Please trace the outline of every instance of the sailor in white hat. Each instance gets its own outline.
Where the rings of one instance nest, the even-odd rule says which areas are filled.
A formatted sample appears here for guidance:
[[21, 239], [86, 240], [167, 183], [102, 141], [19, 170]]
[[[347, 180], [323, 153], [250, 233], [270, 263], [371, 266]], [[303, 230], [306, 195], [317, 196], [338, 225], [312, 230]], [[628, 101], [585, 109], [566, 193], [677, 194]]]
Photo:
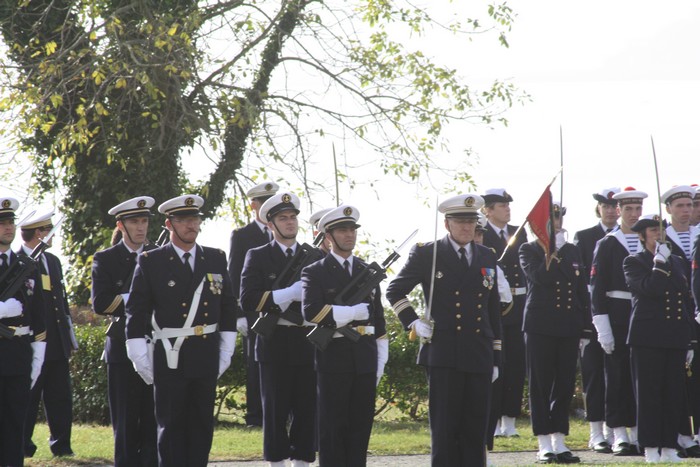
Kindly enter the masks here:
[[695, 191], [694, 199], [693, 204], [693, 213], [691, 219], [691, 225], [696, 226], [700, 225], [700, 187], [696, 184], [692, 184], [691, 186]]
[[[46, 312], [47, 333], [46, 340], [47, 346], [44, 363], [41, 374], [32, 390], [25, 425], [25, 435], [24, 446], [26, 455], [32, 456], [38, 447], [31, 441], [39, 409], [39, 404], [43, 399], [51, 435], [50, 449], [54, 456], [73, 455], [71, 444], [72, 410], [72, 395], [69, 360], [73, 351], [77, 349], [77, 341], [74, 334], [60, 260], [50, 252], [45, 251], [37, 258], [40, 270], [42, 295]], [[22, 252], [28, 256], [44, 239], [52, 229], [54, 209], [36, 212], [19, 224], [23, 241]], [[51, 238], [46, 243], [49, 247], [53, 244]]]
[[303, 296], [302, 302], [305, 319], [320, 326], [337, 329], [349, 326], [360, 336], [356, 342], [336, 330], [335, 337], [325, 350], [316, 350], [316, 355], [319, 437], [319, 455], [320, 465], [336, 466], [345, 465], [365, 465], [373, 420], [377, 384], [382, 375], [388, 356], [388, 342], [379, 286], [361, 303], [336, 304], [336, 297], [369, 265], [352, 254], [356, 244], [359, 210], [351, 205], [341, 205], [325, 214], [319, 221], [319, 231], [325, 232], [326, 238], [331, 243], [331, 250], [323, 259], [312, 264], [302, 271]]
[[[255, 355], [260, 367], [260, 382], [263, 404], [263, 457], [273, 467], [284, 466], [287, 458], [291, 459], [293, 465], [300, 467], [309, 466], [315, 459], [316, 419], [316, 374], [314, 368], [314, 349], [307, 337], [313, 326], [310, 322], [304, 321], [301, 312], [302, 285], [300, 280], [282, 279], [285, 269], [306, 254], [297, 240], [300, 200], [298, 196], [288, 191], [279, 191], [265, 202], [260, 209], [260, 216], [267, 221], [274, 236], [274, 241], [248, 251], [241, 276], [240, 304], [243, 308], [254, 310], [264, 319], [277, 319], [272, 332], [266, 332], [257, 337]], [[321, 255], [317, 250], [305, 245], [318, 259]]]
[[[279, 185], [272, 181], [266, 180], [250, 188], [246, 193], [249, 200], [249, 206], [254, 218], [251, 222], [242, 227], [235, 229], [231, 232], [228, 267], [229, 276], [231, 280], [234, 294], [238, 299], [240, 292], [241, 274], [247, 252], [251, 249], [269, 243], [272, 239], [272, 233], [267, 226], [267, 222], [259, 216], [259, 212], [262, 204], [279, 190]], [[237, 306], [237, 328], [243, 337], [242, 343], [246, 365], [246, 407], [245, 422], [248, 427], [262, 427], [263, 417], [260, 384], [259, 366], [255, 359], [255, 347], [257, 339], [257, 334], [248, 332], [249, 327], [253, 325], [259, 314], [252, 310], [245, 310]]]
[[511, 288], [513, 299], [512, 305], [502, 310], [503, 341], [506, 355], [503, 363], [501, 376], [494, 384], [489, 430], [487, 445], [489, 449], [493, 449], [493, 436], [518, 436], [515, 421], [521, 414], [523, 392], [525, 381], [525, 352], [524, 335], [522, 331], [523, 315], [527, 291], [525, 277], [521, 268], [518, 253], [520, 246], [528, 241], [525, 229], [521, 229], [516, 239], [507, 247], [510, 240], [518, 231], [518, 227], [510, 224], [511, 220], [510, 204], [514, 198], [503, 188], [492, 188], [485, 190], [483, 211], [487, 217], [488, 221], [484, 235], [484, 246], [494, 249], [499, 263]]
[[[444, 215], [444, 224], [448, 234], [434, 243], [418, 244], [413, 247], [403, 268], [387, 288], [387, 297], [394, 311], [406, 330], [413, 329], [424, 342], [419, 352], [418, 363], [426, 367], [429, 384], [429, 407], [432, 465], [486, 465], [485, 444], [492, 381], [498, 378], [501, 348], [501, 310], [497, 279], [497, 258], [491, 249], [473, 242], [477, 223], [478, 213], [484, 202], [481, 196], [474, 194], [462, 194], [443, 201], [438, 208]], [[422, 320], [407, 297], [419, 283], [422, 287], [426, 303], [431, 303], [429, 321]], [[436, 260], [433, 268], [434, 250]], [[434, 290], [429, 290], [434, 282]]]
[[[594, 333], [590, 334], [587, 345], [584, 340], [581, 350], [581, 368], [586, 410], [586, 417], [590, 425], [589, 446], [593, 451], [601, 453], [612, 453], [611, 445], [612, 437], [611, 429], [605, 424], [605, 392], [604, 353]], [[620, 192], [620, 187], [606, 187], [591, 196], [596, 200], [595, 214], [599, 221], [593, 226], [575, 233], [573, 243], [580, 249], [586, 283], [590, 283], [590, 272], [594, 252], [597, 242], [609, 233], [616, 229], [619, 216], [617, 205], [614, 195]]]
[[629, 186], [612, 196], [618, 203], [618, 211], [620, 215], [620, 226], [599, 241], [593, 258], [591, 270], [591, 309], [598, 340], [605, 353], [605, 416], [606, 424], [614, 430], [613, 454], [619, 456], [635, 455], [640, 453], [637, 437], [635, 401], [631, 377], [629, 349], [627, 338], [631, 308], [631, 296], [623, 273], [623, 262], [626, 257], [642, 250], [638, 235], [631, 229], [642, 214], [642, 204], [648, 194]]
[[152, 385], [147, 385], [134, 369], [126, 354], [125, 309], [138, 254], [157, 248], [155, 244], [147, 243], [147, 233], [155, 200], [148, 196], [137, 196], [116, 205], [108, 211], [117, 220], [111, 247], [97, 252], [93, 255], [92, 274], [91, 303], [94, 313], [110, 317], [111, 323], [107, 331], [103, 356], [107, 365], [108, 381], [108, 398], [114, 435], [114, 467], [157, 464], [156, 428]]
[[[38, 271], [34, 271], [27, 279], [14, 296], [3, 299], [0, 303], [0, 331], [3, 335], [0, 350], [0, 360], [2, 364], [0, 371], [0, 384], [4, 388], [0, 393], [0, 410], [3, 422], [0, 426], [0, 458], [5, 465], [24, 465], [24, 425], [29, 402], [30, 387], [37, 381], [43, 366], [46, 343], [46, 335], [43, 304], [38, 297], [41, 282]], [[9, 267], [18, 267], [18, 256], [10, 249], [16, 233], [15, 219], [19, 203], [14, 197], [0, 196], [0, 279], [4, 276]]]
[[700, 231], [697, 227], [691, 225], [693, 210], [693, 205], [696, 192], [693, 187], [686, 185], [681, 185], [672, 187], [661, 195], [661, 202], [665, 205], [666, 211], [670, 216], [670, 221], [665, 232], [666, 238], [671, 244], [671, 249], [672, 253], [686, 259], [689, 265], [693, 242], [696, 236]]
[[[670, 216], [670, 221], [665, 229], [665, 243], [670, 246], [671, 253], [683, 259], [686, 280], [690, 283], [691, 279], [691, 262], [693, 245], [700, 229], [691, 225], [696, 190], [690, 185], [678, 185], [669, 189], [661, 195], [661, 201], [665, 206], [666, 211]], [[695, 375], [694, 371], [700, 371], [700, 361], [694, 361], [690, 369], [691, 376], [687, 377], [689, 403], [685, 407], [678, 437], [678, 443], [686, 457], [700, 458], [700, 446], [695, 439], [697, 432], [693, 433], [691, 424], [687, 422], [689, 417], [694, 417], [694, 427], [700, 422], [700, 391], [700, 375]]]
[[326, 241], [324, 233], [318, 229], [318, 224], [321, 218], [326, 214], [334, 208], [323, 208], [313, 212], [309, 219], [309, 223], [312, 227], [312, 231], [314, 238], [314, 245], [318, 247], [324, 254], [328, 254], [330, 248], [330, 244]]
[[[202, 198], [196, 195], [189, 194], [170, 199], [159, 206], [159, 211], [167, 217], [165, 224], [170, 233], [170, 243], [139, 255], [126, 310], [127, 316], [126, 336], [127, 354], [146, 383], [154, 383], [155, 413], [158, 429], [158, 461], [160, 465], [206, 466], [212, 442], [214, 404], [217, 380], [230, 364], [235, 347], [236, 329], [236, 303], [226, 268], [226, 257], [222, 250], [201, 246], [196, 241], [200, 231]], [[145, 336], [153, 328], [154, 349], [151, 355]], [[173, 407], [182, 408], [173, 412]]]

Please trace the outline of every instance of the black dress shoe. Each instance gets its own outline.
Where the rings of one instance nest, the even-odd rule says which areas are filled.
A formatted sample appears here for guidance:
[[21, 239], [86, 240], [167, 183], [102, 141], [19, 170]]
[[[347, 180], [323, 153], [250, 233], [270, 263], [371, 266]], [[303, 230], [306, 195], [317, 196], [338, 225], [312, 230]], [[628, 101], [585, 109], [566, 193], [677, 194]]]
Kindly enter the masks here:
[[644, 451], [639, 445], [630, 443], [631, 456], [639, 456], [643, 457], [644, 455]]
[[625, 442], [621, 442], [621, 443], [613, 448], [613, 455], [616, 456], [629, 456], [633, 455], [633, 453], [632, 448], [630, 444]]
[[[700, 446], [696, 444], [684, 449], [687, 458], [700, 458]], [[680, 454], [679, 452], [679, 456], [680, 458]]]
[[557, 455], [551, 452], [547, 452], [541, 455], [538, 452], [537, 457], [537, 463], [543, 463], [547, 464], [552, 463], [556, 463], [557, 461]]
[[612, 453], [612, 450], [610, 446], [606, 441], [602, 441], [602, 442], [595, 444], [592, 448], [593, 451], [599, 453]]
[[564, 451], [564, 452], [557, 454], [556, 455], [556, 459], [557, 463], [564, 464], [569, 464], [580, 463], [580, 459], [578, 456], [574, 456], [570, 451]]

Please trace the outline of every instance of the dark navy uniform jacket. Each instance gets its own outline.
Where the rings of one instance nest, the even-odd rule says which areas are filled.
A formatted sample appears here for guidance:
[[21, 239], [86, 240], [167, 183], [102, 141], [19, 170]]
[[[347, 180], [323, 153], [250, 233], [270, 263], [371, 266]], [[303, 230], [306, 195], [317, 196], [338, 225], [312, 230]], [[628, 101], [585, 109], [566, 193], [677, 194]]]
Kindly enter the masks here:
[[[243, 309], [254, 311], [260, 316], [266, 313], [281, 313], [280, 307], [273, 302], [272, 287], [278, 276], [283, 270], [288, 260], [286, 256], [277, 243], [274, 241], [263, 246], [249, 250], [247, 254], [241, 276], [241, 285], [240, 298]], [[269, 339], [259, 337], [256, 341], [256, 360], [260, 362], [266, 362], [292, 364], [309, 364], [313, 362], [313, 347], [305, 336], [293, 335], [280, 336], [278, 332]], [[287, 310], [301, 314], [301, 303], [294, 301]], [[292, 284], [285, 284], [281, 288], [287, 287]]]
[[[30, 326], [34, 336], [24, 336], [8, 339], [0, 338], [0, 375], [6, 376], [13, 375], [29, 375], [31, 371], [32, 351], [30, 341], [44, 341], [46, 337], [46, 328], [43, 298], [41, 292], [41, 279], [37, 269], [30, 276], [14, 297], [22, 303], [23, 308], [21, 316], [0, 319], [2, 325], [15, 327]], [[17, 260], [17, 255], [9, 249], [7, 253], [10, 265]]]
[[65, 287], [62, 268], [59, 258], [48, 252], [44, 252], [49, 269], [50, 283], [50, 290], [43, 288], [43, 294], [47, 323], [47, 334], [56, 337], [47, 339], [47, 344], [45, 360], [68, 359], [71, 355], [72, 350], [75, 350], [73, 341], [74, 337]]
[[536, 241], [524, 244], [520, 248], [520, 260], [528, 282], [528, 288], [523, 330], [528, 333], [532, 333], [560, 337], [582, 337], [589, 338], [592, 326], [589, 295], [585, 278], [584, 267], [577, 247], [568, 242], [557, 251], [557, 259], [552, 259], [547, 270], [543, 248]]
[[[501, 338], [501, 324], [500, 301], [496, 276], [497, 257], [491, 249], [472, 243], [472, 260], [466, 272], [449, 240], [447, 235], [438, 241], [435, 275], [435, 287], [430, 319], [435, 323], [432, 340], [421, 347], [418, 363], [425, 366], [446, 367], [473, 373], [491, 373], [500, 362]], [[418, 244], [413, 247], [403, 268], [387, 288], [387, 297], [400, 321], [406, 329], [418, 316], [407, 297], [417, 284], [421, 284], [426, 304], [430, 295], [433, 248], [433, 242]]]
[[[345, 338], [334, 338], [324, 351], [315, 350], [316, 370], [323, 372], [352, 372], [356, 374], [369, 373], [377, 373], [377, 355], [376, 340], [386, 336], [386, 327], [379, 286], [361, 303], [369, 303], [369, 320], [351, 321], [350, 326], [374, 325], [375, 335], [363, 335], [356, 344]], [[320, 326], [337, 327], [332, 312], [332, 306], [336, 297], [352, 280], [333, 255], [329, 254], [324, 258], [306, 267], [302, 272], [303, 295], [302, 308], [305, 319]], [[351, 275], [354, 277], [367, 267], [366, 263], [354, 255]]]
[[645, 249], [633, 256], [627, 257], [624, 262], [624, 273], [632, 295], [632, 316], [629, 329], [628, 344], [635, 346], [684, 349], [690, 348], [691, 340], [695, 340], [695, 328], [693, 324], [689, 284], [684, 273], [684, 260], [672, 254], [666, 263], [655, 263], [651, 252]]
[[627, 248], [621, 243], [625, 241], [623, 232], [619, 229], [607, 235], [598, 242], [591, 269], [591, 315], [608, 314], [611, 326], [628, 326], [631, 312], [631, 304], [629, 300], [608, 297], [605, 292], [616, 291], [629, 292], [622, 267], [623, 261], [629, 254]]
[[576, 232], [573, 243], [579, 248], [584, 269], [586, 284], [590, 283], [590, 273], [593, 257], [597, 242], [605, 236], [606, 232], [602, 228], [600, 223], [599, 223], [592, 227]]
[[[513, 245], [509, 248], [502, 260], [498, 263], [502, 270], [512, 290], [526, 287], [526, 279], [521, 267], [518, 254], [520, 246], [527, 242], [527, 235], [525, 230], [521, 230]], [[483, 237], [483, 245], [494, 250], [497, 259], [501, 257], [505, 248], [506, 244], [500, 237], [488, 222]], [[522, 311], [515, 304], [515, 293], [514, 296], [514, 302], [503, 311], [501, 321], [503, 326], [513, 326], [522, 327], [523, 317]], [[506, 227], [510, 238], [514, 235], [517, 230], [516, 226], [507, 225]]]
[[[129, 292], [133, 274], [136, 264], [136, 255], [130, 252], [122, 240], [118, 244], [96, 253], [93, 258], [91, 300], [93, 311], [98, 314], [117, 318], [121, 321], [125, 321], [125, 306], [121, 294]], [[125, 344], [126, 337], [125, 331], [121, 337], [107, 335], [105, 343], [105, 354], [107, 363], [116, 363], [128, 361]], [[144, 246], [143, 251], [148, 251], [154, 249], [155, 245], [149, 244]], [[121, 329], [125, 329], [122, 322]]]
[[[218, 324], [220, 331], [236, 331], [235, 300], [227, 273], [225, 253], [221, 250], [197, 245], [194, 273], [190, 281], [184, 264], [170, 243], [162, 247], [140, 254], [135, 271], [126, 310], [127, 316], [126, 332], [127, 339], [141, 338], [150, 333], [152, 315], [160, 328], [182, 328], [188, 315], [195, 291], [203, 279], [204, 284], [192, 326]], [[219, 364], [219, 336], [217, 332], [200, 336], [193, 336], [186, 338], [180, 350], [178, 369], [182, 371], [185, 377], [217, 377]], [[163, 346], [158, 342], [155, 348], [154, 371], [167, 368]]]
[[[233, 230], [231, 234], [230, 243], [230, 249], [228, 265], [228, 272], [231, 280], [234, 295], [238, 298], [239, 296], [241, 280], [241, 275], [245, 260], [247, 251], [253, 248], [261, 246], [270, 242], [270, 237], [263, 232], [255, 221], [254, 221], [239, 229]], [[241, 310], [237, 310], [237, 317], [247, 316], [249, 326], [253, 324], [258, 316], [253, 310], [244, 308], [245, 313]]]
[[696, 303], [696, 312], [697, 310], [697, 304], [700, 303], [700, 234], [694, 239], [694, 243], [691, 257], [692, 269], [691, 279], [692, 285], [692, 291], [695, 303]]

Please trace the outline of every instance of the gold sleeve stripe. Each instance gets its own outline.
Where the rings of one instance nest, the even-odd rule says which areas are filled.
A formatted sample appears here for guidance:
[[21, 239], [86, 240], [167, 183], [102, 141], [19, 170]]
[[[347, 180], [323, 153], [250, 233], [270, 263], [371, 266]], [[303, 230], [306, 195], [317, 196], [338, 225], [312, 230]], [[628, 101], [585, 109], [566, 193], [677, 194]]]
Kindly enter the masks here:
[[123, 301], [123, 297], [121, 295], [117, 295], [111, 303], [104, 311], [105, 314], [110, 314], [114, 313], [114, 312]]
[[312, 322], [318, 324], [330, 313], [332, 309], [332, 305], [330, 305], [326, 304], [312, 320]]
[[271, 293], [271, 291], [265, 291], [263, 294], [261, 299], [256, 309], [257, 312], [261, 312], [267, 300]]
[[406, 309], [411, 307], [411, 305], [407, 298], [403, 298], [393, 304], [392, 308], [393, 307], [395, 315], [397, 316], [403, 311]]
[[34, 336], [34, 340], [38, 342], [43, 341], [46, 339], [46, 333], [45, 331], [41, 333]]
[[493, 350], [502, 350], [502, 341], [500, 340], [494, 340], [493, 343]]

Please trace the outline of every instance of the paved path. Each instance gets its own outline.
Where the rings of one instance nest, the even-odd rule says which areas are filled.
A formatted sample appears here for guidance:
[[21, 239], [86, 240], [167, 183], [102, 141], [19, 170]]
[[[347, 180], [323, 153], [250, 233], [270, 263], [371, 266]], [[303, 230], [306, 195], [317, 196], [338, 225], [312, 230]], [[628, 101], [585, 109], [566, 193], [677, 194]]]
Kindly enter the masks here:
[[[412, 455], [410, 456], [369, 456], [367, 465], [373, 467], [425, 467], [430, 465], [429, 455]], [[494, 467], [535, 465], [535, 451], [519, 451], [517, 452], [498, 452], [489, 454]], [[591, 465], [611, 465], [635, 463], [641, 464], [645, 462], [643, 457], [616, 457], [609, 454], [600, 454], [589, 451], [576, 451], [575, 454], [581, 458], [582, 464]], [[209, 466], [224, 467], [269, 467], [267, 463], [259, 461], [237, 461], [235, 462], [211, 462]], [[689, 459], [680, 465], [698, 465], [697, 459]], [[312, 466], [317, 467], [316, 462]]]

